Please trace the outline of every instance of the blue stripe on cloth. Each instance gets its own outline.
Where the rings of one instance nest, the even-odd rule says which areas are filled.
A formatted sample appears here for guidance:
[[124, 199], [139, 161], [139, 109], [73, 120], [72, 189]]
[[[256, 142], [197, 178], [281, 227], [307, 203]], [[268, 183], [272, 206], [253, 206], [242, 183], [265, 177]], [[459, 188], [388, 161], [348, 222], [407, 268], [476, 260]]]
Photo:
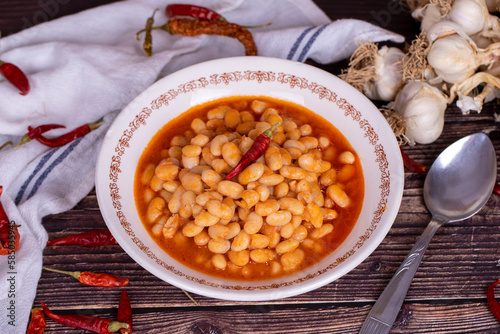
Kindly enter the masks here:
[[30, 193], [27, 198], [27, 200], [34, 196], [43, 182], [54, 168], [62, 162], [74, 149], [81, 141], [84, 138], [79, 138], [70, 144], [48, 167], [40, 176], [36, 181]]
[[18, 205], [21, 201], [24, 194], [30, 182], [49, 160], [59, 149], [59, 147], [49, 151], [49, 152], [42, 157], [33, 171], [25, 181], [22, 185], [15, 199], [15, 204]]
[[309, 50], [314, 43], [317, 38], [321, 33], [328, 25], [325, 25], [320, 28], [314, 33], [306, 44], [301, 53], [298, 59], [299, 62], [303, 62], [305, 59]]
[[306, 29], [302, 32], [302, 33], [297, 39], [290, 50], [288, 55], [287, 58], [287, 59], [291, 60], [295, 54], [300, 44], [305, 37], [309, 31], [310, 31], [315, 27], [310, 27]]

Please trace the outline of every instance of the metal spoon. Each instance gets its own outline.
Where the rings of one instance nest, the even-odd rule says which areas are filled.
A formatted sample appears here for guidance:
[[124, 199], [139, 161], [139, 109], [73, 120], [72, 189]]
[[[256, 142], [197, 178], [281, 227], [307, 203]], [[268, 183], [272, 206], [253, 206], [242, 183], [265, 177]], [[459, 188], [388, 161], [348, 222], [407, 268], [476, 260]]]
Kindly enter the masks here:
[[423, 257], [431, 239], [440, 226], [446, 223], [464, 220], [474, 215], [483, 207], [490, 197], [495, 183], [497, 172], [497, 162], [494, 148], [488, 137], [482, 133], [477, 133], [461, 139], [452, 144], [440, 154], [429, 170], [424, 183], [423, 194], [426, 205], [432, 215], [431, 221], [381, 295], [370, 312], [361, 329], [360, 334], [378, 334], [389, 333], [403, 302], [411, 282]]

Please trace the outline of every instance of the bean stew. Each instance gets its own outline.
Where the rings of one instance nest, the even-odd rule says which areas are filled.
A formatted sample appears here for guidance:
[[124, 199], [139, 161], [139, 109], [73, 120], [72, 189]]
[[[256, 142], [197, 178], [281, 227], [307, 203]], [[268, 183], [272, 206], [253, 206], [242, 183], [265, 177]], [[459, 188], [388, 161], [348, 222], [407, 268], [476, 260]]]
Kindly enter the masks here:
[[[360, 213], [364, 196], [364, 179], [359, 157], [346, 139], [336, 128], [323, 118], [302, 106], [290, 102], [262, 96], [235, 96], [205, 103], [194, 107], [167, 123], [152, 139], [142, 154], [136, 172], [134, 187], [136, 205], [143, 224], [150, 235], [163, 250], [178, 261], [194, 269], [213, 276], [242, 280], [258, 280], [274, 278], [296, 272], [316, 263], [336, 249], [351, 231]], [[257, 136], [279, 122], [273, 132], [270, 144], [263, 155], [230, 180], [223, 180], [252, 145]]]

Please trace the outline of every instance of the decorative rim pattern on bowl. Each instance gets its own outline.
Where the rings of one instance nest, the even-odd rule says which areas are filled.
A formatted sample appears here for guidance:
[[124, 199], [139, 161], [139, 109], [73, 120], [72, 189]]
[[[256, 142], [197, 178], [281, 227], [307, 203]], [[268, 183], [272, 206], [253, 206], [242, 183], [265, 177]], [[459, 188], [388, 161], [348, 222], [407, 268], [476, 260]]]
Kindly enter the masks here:
[[[363, 118], [361, 113], [345, 99], [326, 87], [310, 81], [306, 78], [287, 73], [270, 71], [256, 71], [249, 70], [243, 71], [224, 72], [219, 74], [213, 74], [209, 78], [203, 77], [180, 84], [176, 89], [171, 89], [150, 102], [150, 106], [142, 109], [129, 124], [122, 134], [114, 149], [115, 153], [109, 163], [109, 193], [116, 215], [124, 230], [139, 249], [152, 260], [167, 270], [177, 275], [198, 283], [216, 288], [235, 290], [260, 290], [273, 289], [283, 286], [290, 286], [314, 278], [346, 261], [362, 246], [376, 228], [384, 213], [390, 193], [391, 181], [388, 161], [383, 145], [379, 143], [379, 138], [369, 121]], [[320, 100], [324, 99], [334, 104], [343, 111], [345, 117], [351, 117], [363, 131], [369, 142], [373, 147], [380, 172], [380, 198], [369, 227], [352, 248], [323, 269], [303, 277], [281, 283], [265, 284], [258, 286], [227, 285], [210, 282], [206, 280], [193, 277], [181, 272], [157, 257], [135, 234], [122, 209], [121, 196], [118, 181], [121, 172], [121, 158], [126, 152], [135, 133], [141, 126], [145, 126], [148, 119], [152, 112], [168, 104], [179, 96], [212, 85], [227, 85], [232, 82], [249, 81], [259, 84], [265, 82], [275, 82], [294, 88], [298, 88], [309, 91], [317, 96]]]

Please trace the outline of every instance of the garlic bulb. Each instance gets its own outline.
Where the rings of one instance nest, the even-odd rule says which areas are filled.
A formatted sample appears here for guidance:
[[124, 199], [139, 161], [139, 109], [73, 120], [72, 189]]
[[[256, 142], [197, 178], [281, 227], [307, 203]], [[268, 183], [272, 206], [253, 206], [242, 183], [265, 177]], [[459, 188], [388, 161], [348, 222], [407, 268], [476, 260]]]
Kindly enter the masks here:
[[368, 97], [375, 100], [389, 101], [393, 100], [397, 92], [403, 84], [403, 77], [402, 64], [405, 57], [404, 53], [397, 48], [384, 46], [379, 50], [377, 44], [370, 42], [366, 42], [358, 47], [352, 55], [350, 61], [348, 69], [344, 71], [339, 77], [362, 92]]
[[402, 62], [405, 56], [399, 48], [383, 46], [378, 52], [374, 64], [376, 77], [365, 84], [364, 91], [365, 95], [371, 99], [385, 101], [390, 101], [394, 99], [403, 82]]
[[395, 101], [389, 105], [390, 108], [397, 111], [405, 120], [405, 136], [409, 139], [411, 143], [428, 144], [433, 142], [441, 135], [444, 125], [444, 115], [447, 105], [447, 99], [441, 91], [425, 82], [421, 81], [409, 81], [401, 90], [397, 95]]
[[455, 34], [436, 39], [429, 47], [427, 56], [428, 64], [433, 68], [437, 75], [447, 82], [452, 84], [461, 82], [471, 76], [482, 65], [489, 65], [495, 62], [500, 56], [500, 43], [493, 43], [485, 49], [479, 49], [472, 41]]
[[447, 19], [460, 25], [469, 36], [471, 36], [488, 30], [492, 30], [496, 32], [500, 32], [500, 27], [499, 20], [497, 17], [490, 14], [484, 0], [455, 0], [451, 10], [447, 16]]

